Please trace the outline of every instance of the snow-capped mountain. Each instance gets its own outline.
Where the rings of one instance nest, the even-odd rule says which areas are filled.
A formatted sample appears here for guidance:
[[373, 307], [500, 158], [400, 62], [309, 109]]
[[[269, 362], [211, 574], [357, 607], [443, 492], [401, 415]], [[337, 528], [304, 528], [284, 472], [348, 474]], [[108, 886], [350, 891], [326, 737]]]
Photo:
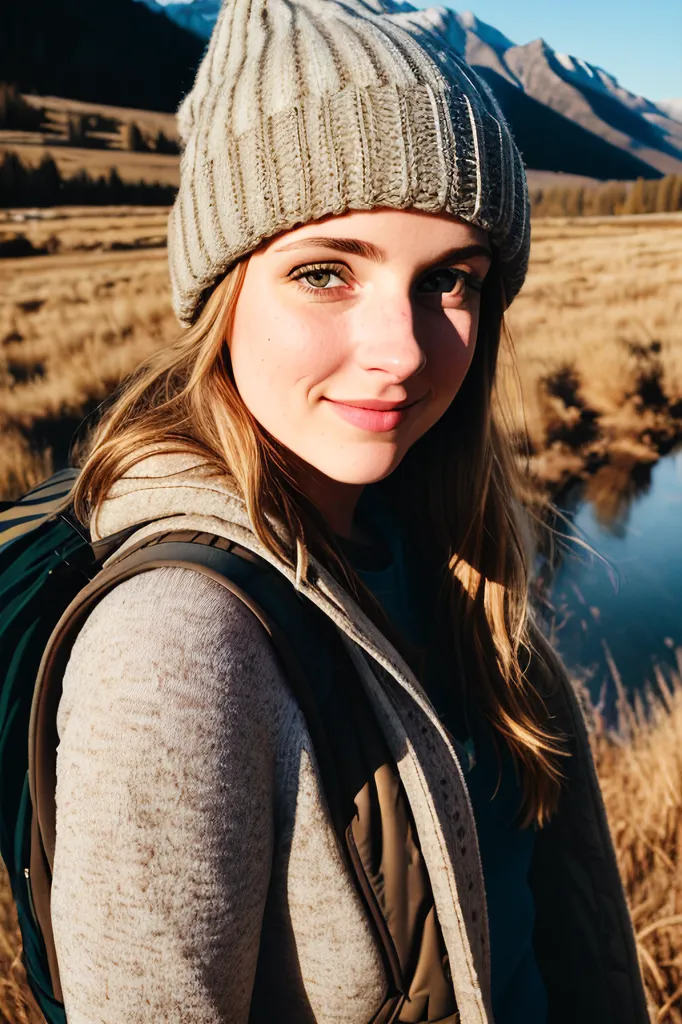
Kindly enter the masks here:
[[477, 18], [470, 10], [455, 15], [457, 21], [464, 31], [475, 36], [498, 52], [501, 53], [515, 45], [511, 40], [498, 30]]
[[660, 101], [656, 104], [659, 110], [661, 111], [669, 117], [682, 122], [682, 98], [674, 98]]
[[167, 2], [159, 3], [155, 0], [141, 0], [148, 8], [159, 13], [164, 13], [179, 26], [191, 32], [203, 40], [208, 40], [220, 9], [221, 0], [184, 0], [184, 2]]
[[[662, 173], [682, 173], [682, 120], [682, 101], [656, 104], [627, 90], [608, 72], [571, 55], [556, 52], [542, 38], [520, 46], [469, 11], [460, 13], [442, 5], [420, 10], [403, 0], [395, 0], [393, 19], [428, 28], [465, 57], [489, 83], [509, 120], [528, 167], [607, 178], [655, 177]], [[183, 3], [152, 0], [139, 0], [206, 41], [220, 8], [220, 0], [187, 0]]]

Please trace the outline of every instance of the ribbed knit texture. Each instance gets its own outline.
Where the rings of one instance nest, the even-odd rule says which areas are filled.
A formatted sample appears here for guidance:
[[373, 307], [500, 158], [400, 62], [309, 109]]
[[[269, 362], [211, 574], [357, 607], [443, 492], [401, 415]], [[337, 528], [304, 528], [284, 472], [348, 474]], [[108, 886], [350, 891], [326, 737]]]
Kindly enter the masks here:
[[182, 323], [192, 323], [217, 280], [264, 239], [327, 215], [383, 207], [453, 213], [486, 231], [499, 254], [508, 302], [517, 294], [526, 274], [530, 244], [529, 201], [523, 164], [508, 127], [489, 88], [454, 50], [461, 33], [453, 12], [443, 7], [416, 10], [410, 4], [379, 0], [225, 0], [192, 89], [177, 112], [184, 147], [179, 190], [169, 221], [169, 258], [174, 309]]

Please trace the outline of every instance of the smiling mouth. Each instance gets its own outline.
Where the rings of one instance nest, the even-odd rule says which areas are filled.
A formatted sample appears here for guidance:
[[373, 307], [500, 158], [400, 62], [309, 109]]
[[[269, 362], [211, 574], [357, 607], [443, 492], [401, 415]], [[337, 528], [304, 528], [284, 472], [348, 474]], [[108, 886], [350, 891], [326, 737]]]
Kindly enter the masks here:
[[411, 408], [419, 404], [423, 399], [418, 399], [408, 404], [396, 403], [392, 405], [386, 402], [363, 400], [358, 400], [354, 402], [341, 402], [330, 399], [325, 399], [341, 418], [360, 429], [374, 433], [383, 433], [393, 431], [405, 421]]

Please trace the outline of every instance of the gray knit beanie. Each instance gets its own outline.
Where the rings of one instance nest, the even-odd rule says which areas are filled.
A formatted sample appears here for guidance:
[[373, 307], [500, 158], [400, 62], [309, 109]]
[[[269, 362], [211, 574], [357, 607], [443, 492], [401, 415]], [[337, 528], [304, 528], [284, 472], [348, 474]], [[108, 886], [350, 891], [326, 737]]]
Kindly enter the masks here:
[[395, 0], [225, 0], [191, 90], [179, 108], [178, 120], [183, 146], [179, 191], [169, 219], [169, 258], [174, 310], [183, 324], [193, 323], [213, 286], [235, 262], [268, 237], [331, 214], [382, 207], [450, 212], [487, 231], [498, 254], [509, 303], [519, 290], [526, 274], [530, 244], [529, 201], [523, 164], [508, 127], [490, 90], [461, 57], [462, 31], [452, 11], [442, 6], [421, 10]]

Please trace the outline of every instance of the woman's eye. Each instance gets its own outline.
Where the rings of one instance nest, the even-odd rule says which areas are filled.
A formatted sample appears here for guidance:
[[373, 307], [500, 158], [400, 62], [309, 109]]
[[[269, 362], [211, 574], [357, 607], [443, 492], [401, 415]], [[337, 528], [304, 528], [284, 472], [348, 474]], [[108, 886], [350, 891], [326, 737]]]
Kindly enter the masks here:
[[458, 268], [443, 268], [433, 272], [422, 284], [422, 288], [429, 294], [442, 293], [457, 297], [481, 291], [482, 283], [470, 274]]
[[[482, 290], [482, 282], [471, 274], [459, 268], [442, 268], [433, 272], [422, 282], [421, 291], [430, 294], [445, 294], [454, 298], [469, 299]], [[339, 265], [318, 264], [301, 267], [290, 273], [289, 277], [296, 282], [306, 292], [310, 294], [334, 290], [347, 284], [341, 276], [344, 268]]]
[[[314, 292], [329, 291], [333, 289], [329, 287], [330, 280], [335, 279], [337, 283], [333, 283], [333, 288], [338, 287], [338, 283], [344, 285], [345, 283], [337, 271], [341, 269], [325, 265], [311, 266], [301, 268], [291, 275], [293, 280], [297, 281], [304, 290], [310, 292]], [[301, 283], [305, 281], [310, 283]]]

